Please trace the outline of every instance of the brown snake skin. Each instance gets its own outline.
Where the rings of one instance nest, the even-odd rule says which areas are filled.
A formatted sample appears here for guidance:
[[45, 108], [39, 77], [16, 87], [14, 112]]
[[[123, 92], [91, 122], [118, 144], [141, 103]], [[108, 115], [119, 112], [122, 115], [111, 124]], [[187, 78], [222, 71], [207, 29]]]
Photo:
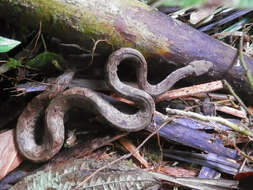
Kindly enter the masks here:
[[[151, 96], [155, 97], [170, 89], [177, 81], [190, 75], [200, 75], [209, 71], [212, 66], [211, 62], [201, 61], [195, 61], [184, 67], [177, 70], [172, 73], [165, 79], [157, 85], [150, 85], [147, 81], [147, 64], [142, 54], [136, 50], [131, 48], [121, 48], [110, 55], [106, 67], [106, 82], [111, 89], [119, 95], [135, 102], [139, 109], [135, 114], [127, 114], [118, 110], [94, 91], [90, 89], [75, 87], [63, 92], [73, 77], [73, 72], [62, 75], [57, 79], [57, 83], [62, 83], [62, 76], [67, 75], [69, 80], [64, 80], [64, 85], [59, 89], [57, 84], [53, 86], [53, 92], [47, 90], [36, 97], [30, 102], [20, 116], [18, 120], [16, 131], [16, 139], [19, 150], [23, 156], [35, 162], [47, 161], [57, 153], [63, 145], [64, 139], [64, 115], [72, 106], [83, 108], [87, 107], [91, 111], [101, 116], [108, 124], [117, 129], [130, 132], [134, 131], [138, 131], [145, 128], [152, 122], [152, 118], [155, 110], [155, 103]], [[120, 62], [125, 59], [132, 59], [136, 61], [137, 78], [139, 87], [144, 90], [138, 89], [125, 84], [120, 81], [117, 74], [117, 69]], [[45, 119], [45, 133], [43, 137], [43, 141], [40, 146], [35, 142], [34, 133], [38, 117], [46, 108]], [[50, 102], [50, 100], [57, 95], [57, 97]]]
[[135, 68], [136, 66], [137, 80], [138, 86], [146, 92], [152, 96], [155, 97], [169, 90], [175, 83], [184, 78], [191, 75], [198, 76], [208, 72], [212, 68], [213, 64], [211, 62], [202, 60], [194, 61], [190, 63], [186, 66], [178, 69], [171, 73], [162, 81], [156, 85], [152, 85], [148, 83], [147, 76], [147, 63], [143, 55], [138, 51], [134, 49], [130, 48], [121, 48], [113, 53], [110, 57], [108, 63], [106, 67], [107, 81], [110, 87], [117, 92], [121, 92], [125, 87], [119, 79], [116, 71], [118, 66], [122, 60], [127, 59], [132, 59], [136, 61]]
[[60, 93], [62, 93], [74, 76], [74, 72], [66, 72], [57, 78], [55, 83], [48, 89], [34, 98], [28, 104], [25, 108], [21, 115], [19, 116], [16, 129], [16, 142], [20, 153], [26, 158], [35, 161], [45, 161], [50, 158], [59, 151], [54, 148], [58, 146], [59, 137], [64, 139], [64, 131], [60, 131], [58, 127], [53, 128], [49, 129], [45, 127], [45, 133], [43, 137], [43, 145], [38, 145], [35, 139], [35, 135], [36, 123], [40, 115], [42, 115], [49, 103], [51, 99], [58, 95]]

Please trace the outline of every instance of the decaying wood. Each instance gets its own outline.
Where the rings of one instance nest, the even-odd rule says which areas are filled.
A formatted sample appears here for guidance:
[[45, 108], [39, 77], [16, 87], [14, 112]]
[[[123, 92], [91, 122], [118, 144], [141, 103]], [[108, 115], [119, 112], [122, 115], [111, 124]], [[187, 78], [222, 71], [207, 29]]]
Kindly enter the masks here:
[[[211, 152], [217, 154], [217, 155], [235, 159], [238, 158], [237, 152], [233, 150], [225, 147], [220, 143], [218, 139], [214, 140], [216, 138], [214, 135], [206, 133], [206, 132], [194, 129], [190, 127], [190, 123], [189, 125], [175, 122], [171, 122], [159, 131], [159, 135], [163, 137], [168, 140], [174, 141], [187, 146], [192, 147], [205, 152]], [[153, 132], [156, 128], [156, 127], [161, 125], [168, 117], [156, 111], [154, 117], [155, 125], [150, 125], [146, 130]]]
[[156, 98], [156, 100], [157, 102], [165, 100], [169, 100], [173, 99], [180, 98], [197, 94], [202, 93], [212, 92], [213, 91], [223, 89], [223, 86], [222, 81], [216, 81], [212, 82], [203, 84], [197, 85], [192, 86], [178, 89], [168, 91], [163, 94], [162, 94]]
[[131, 141], [126, 138], [120, 138], [119, 141], [124, 148], [133, 154], [134, 157], [138, 160], [141, 165], [143, 165], [144, 168], [148, 168], [149, 166], [149, 165], [146, 159], [142, 156], [141, 155], [139, 151], [136, 151], [136, 148]]
[[[193, 163], [212, 168], [224, 173], [226, 173], [234, 175], [237, 173], [240, 168], [240, 164], [236, 162], [236, 160], [226, 157], [218, 155], [213, 153], [203, 154], [193, 153], [185, 151], [169, 150], [164, 150], [164, 156], [178, 160], [184, 161], [189, 163]], [[245, 172], [253, 170], [249, 167], [245, 166], [243, 169], [244, 173]]]
[[245, 119], [247, 118], [246, 112], [241, 110], [240, 110], [227, 106], [216, 105], [215, 108], [216, 110], [222, 112], [235, 116], [240, 118]]
[[[44, 1], [30, 0], [1, 0], [0, 5], [0, 18], [5, 18], [9, 21], [14, 20], [15, 23], [28, 26], [37, 29], [41, 21], [43, 31], [61, 38], [67, 42], [76, 43], [87, 49], [91, 50], [95, 40], [107, 40], [98, 45], [97, 51], [104, 52], [109, 52], [120, 47], [132, 47], [138, 49], [144, 54], [146, 58], [156, 58], [161, 62], [169, 64], [172, 61], [178, 64], [187, 64], [194, 60], [203, 59], [214, 63], [214, 71], [208, 75], [211, 80], [215, 80], [225, 78], [234, 86], [236, 90], [240, 91], [244, 98], [250, 101], [252, 93], [249, 87], [247, 80], [241, 67], [235, 64], [237, 61], [237, 50], [216, 40], [209, 36], [196, 30], [189, 26], [171, 18], [136, 0], [111, 0], [109, 4], [107, 0], [77, 0], [73, 1], [65, 0], [48, 0]], [[245, 63], [252, 74], [253, 72], [253, 58], [244, 55]], [[156, 62], [157, 67], [161, 68], [166, 71], [163, 67], [167, 64], [159, 64]], [[229, 70], [231, 64], [235, 65]]]

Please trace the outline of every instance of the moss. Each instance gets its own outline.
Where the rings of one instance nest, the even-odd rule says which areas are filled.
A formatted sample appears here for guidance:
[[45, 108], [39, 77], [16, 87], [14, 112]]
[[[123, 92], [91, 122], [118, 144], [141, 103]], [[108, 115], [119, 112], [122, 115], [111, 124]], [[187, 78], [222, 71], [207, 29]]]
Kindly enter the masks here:
[[[18, 2], [19, 6], [16, 6], [16, 10], [22, 12], [23, 18], [25, 20], [29, 20], [29, 25], [31, 25], [38, 28], [40, 20], [42, 23], [42, 29], [47, 32], [53, 33], [57, 36], [76, 40], [72, 43], [79, 41], [81, 45], [85, 45], [83, 42], [88, 39], [92, 42], [98, 40], [108, 40], [115, 48], [122, 47], [131, 47], [139, 50], [145, 55], [149, 55], [150, 51], [154, 54], [158, 54], [169, 51], [168, 44], [164, 38], [151, 31], [146, 23], [142, 21], [142, 17], [148, 16], [147, 15], [154, 10], [144, 3], [134, 0], [128, 0], [124, 1], [118, 0], [114, 0], [110, 3], [105, 0], [92, 0], [80, 1], [79, 5], [77, 1], [72, 1], [74, 2], [63, 0], [19, 0]], [[13, 5], [17, 3], [13, 0], [2, 0], [12, 2]], [[146, 13], [143, 15], [139, 15], [139, 12]], [[140, 16], [135, 20], [135, 15]]]

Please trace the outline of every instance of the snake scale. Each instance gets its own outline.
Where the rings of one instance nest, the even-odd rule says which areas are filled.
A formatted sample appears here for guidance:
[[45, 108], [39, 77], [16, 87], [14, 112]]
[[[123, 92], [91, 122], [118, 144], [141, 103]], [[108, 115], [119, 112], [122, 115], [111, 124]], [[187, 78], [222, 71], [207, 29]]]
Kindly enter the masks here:
[[[127, 99], [134, 101], [138, 107], [138, 111], [133, 114], [126, 114], [115, 108], [96, 92], [90, 89], [86, 88], [75, 87], [64, 91], [74, 76], [74, 72], [66, 72], [56, 79], [56, 83], [47, 90], [34, 98], [26, 107], [18, 119], [16, 130], [16, 140], [19, 151], [24, 157], [35, 162], [40, 162], [47, 161], [57, 153], [63, 145], [64, 139], [64, 114], [72, 107], [88, 108], [93, 112], [100, 115], [108, 124], [117, 129], [130, 132], [142, 130], [150, 124], [155, 110], [155, 103], [153, 98], [163, 93], [171, 88], [177, 81], [190, 75], [198, 76], [207, 72], [212, 68], [212, 64], [207, 61], [195, 61], [186, 66], [176, 70], [170, 74], [161, 82], [155, 85], [149, 84], [147, 80], [147, 64], [145, 59], [139, 51], [131, 48], [121, 48], [110, 55], [105, 68], [106, 78], [107, 85], [117, 94]], [[137, 75], [137, 82], [140, 89], [132, 87], [120, 81], [117, 72], [118, 66], [124, 59], [130, 59], [136, 62], [135, 66]], [[37, 125], [37, 121], [39, 117], [45, 110], [45, 130], [41, 145], [36, 142], [34, 133]]]

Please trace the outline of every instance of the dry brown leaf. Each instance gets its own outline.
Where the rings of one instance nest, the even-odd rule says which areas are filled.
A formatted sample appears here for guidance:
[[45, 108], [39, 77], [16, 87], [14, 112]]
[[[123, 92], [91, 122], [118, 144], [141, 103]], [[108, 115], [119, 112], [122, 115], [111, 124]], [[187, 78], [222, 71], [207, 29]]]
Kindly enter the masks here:
[[21, 155], [19, 154], [17, 149], [15, 145], [14, 134], [14, 130], [8, 130], [8, 131], [1, 133], [0, 134], [0, 179], [1, 179], [7, 175], [10, 172], [20, 165], [21, 162], [22, 164], [23, 159]]

